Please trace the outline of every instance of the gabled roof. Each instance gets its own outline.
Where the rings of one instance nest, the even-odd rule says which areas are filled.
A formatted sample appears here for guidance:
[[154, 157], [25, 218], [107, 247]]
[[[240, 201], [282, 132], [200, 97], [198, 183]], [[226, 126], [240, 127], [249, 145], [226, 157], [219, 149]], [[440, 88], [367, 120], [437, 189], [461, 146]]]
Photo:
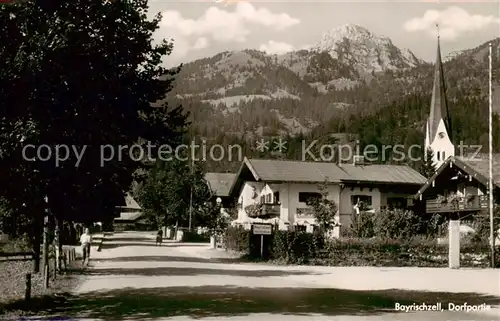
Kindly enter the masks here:
[[[479, 174], [485, 178], [487, 181], [489, 177], [489, 154], [477, 154], [474, 158], [470, 157], [456, 157], [463, 162], [468, 164], [471, 167]], [[493, 183], [500, 187], [500, 154], [494, 152], [493, 157], [493, 162], [492, 166], [493, 174]]]
[[421, 185], [427, 180], [420, 174], [410, 167], [405, 165], [351, 165], [345, 164], [339, 165], [329, 162], [311, 162], [280, 160], [258, 159], [251, 159], [245, 158], [239, 170], [234, 184], [231, 189], [230, 194], [240, 189], [242, 184], [241, 177], [244, 173], [249, 173], [252, 177], [254, 181], [270, 183], [292, 182], [295, 183], [320, 183], [326, 180], [333, 183], [368, 183], [391, 184], [398, 184]]
[[229, 196], [229, 192], [234, 181], [236, 177], [236, 173], [218, 173], [210, 172], [205, 174], [205, 179], [208, 183], [211, 189], [215, 196], [225, 197]]
[[[439, 167], [434, 175], [426, 181], [426, 182], [420, 189], [414, 197], [416, 199], [420, 197], [432, 184], [441, 173], [451, 164], [452, 166], [456, 166], [464, 172], [473, 177], [482, 184], [486, 186], [488, 185], [489, 175], [489, 158], [488, 154], [479, 154], [472, 157], [462, 157], [458, 156], [454, 157], [450, 157]], [[500, 154], [493, 154], [493, 164], [492, 168], [493, 174], [493, 184], [498, 188], [500, 188]]]
[[140, 210], [141, 208], [139, 205], [128, 192], [125, 197], [125, 207], [133, 209], [137, 209]]

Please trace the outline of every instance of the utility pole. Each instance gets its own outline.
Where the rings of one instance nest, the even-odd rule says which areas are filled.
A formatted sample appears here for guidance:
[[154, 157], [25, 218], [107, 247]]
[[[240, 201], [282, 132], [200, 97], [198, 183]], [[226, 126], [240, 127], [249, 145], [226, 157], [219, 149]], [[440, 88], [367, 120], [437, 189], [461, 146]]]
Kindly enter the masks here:
[[493, 112], [492, 107], [492, 44], [490, 41], [489, 46], [489, 185], [489, 205], [490, 227], [490, 236], [491, 258], [491, 268], [495, 268], [495, 244], [494, 221], [493, 198], [494, 197], [493, 188], [493, 152], [492, 117]]
[[193, 178], [194, 168], [193, 170], [194, 164], [194, 148], [192, 148], [191, 153], [190, 172], [190, 195], [189, 214], [189, 224], [188, 229], [191, 233], [192, 222], [192, 218], [193, 198]]

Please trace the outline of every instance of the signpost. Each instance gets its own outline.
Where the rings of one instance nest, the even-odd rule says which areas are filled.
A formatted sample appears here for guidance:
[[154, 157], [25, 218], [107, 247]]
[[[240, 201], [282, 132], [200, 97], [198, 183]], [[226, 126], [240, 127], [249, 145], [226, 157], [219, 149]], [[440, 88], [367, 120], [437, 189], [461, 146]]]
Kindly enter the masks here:
[[262, 258], [264, 257], [263, 253], [263, 249], [264, 235], [271, 235], [272, 233], [272, 225], [270, 224], [253, 224], [253, 234], [255, 235], [259, 235], [261, 236], [260, 249], [261, 256]]

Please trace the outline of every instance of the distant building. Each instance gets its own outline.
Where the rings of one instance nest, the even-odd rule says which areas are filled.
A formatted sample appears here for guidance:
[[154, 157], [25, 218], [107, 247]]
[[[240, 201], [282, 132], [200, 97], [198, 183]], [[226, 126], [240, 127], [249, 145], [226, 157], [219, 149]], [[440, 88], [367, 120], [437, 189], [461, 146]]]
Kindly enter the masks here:
[[235, 204], [233, 200], [230, 196], [229, 193], [232, 185], [236, 177], [236, 173], [223, 173], [207, 172], [204, 177], [212, 192], [212, 201], [216, 202], [219, 197], [220, 201], [221, 199], [222, 207], [227, 208], [231, 207]]
[[133, 198], [128, 192], [124, 197], [124, 201], [121, 206], [117, 206], [117, 211], [120, 215], [114, 218], [114, 229], [118, 231], [119, 230], [136, 229], [142, 229], [144, 224], [143, 219], [143, 214], [141, 208], [137, 202]]

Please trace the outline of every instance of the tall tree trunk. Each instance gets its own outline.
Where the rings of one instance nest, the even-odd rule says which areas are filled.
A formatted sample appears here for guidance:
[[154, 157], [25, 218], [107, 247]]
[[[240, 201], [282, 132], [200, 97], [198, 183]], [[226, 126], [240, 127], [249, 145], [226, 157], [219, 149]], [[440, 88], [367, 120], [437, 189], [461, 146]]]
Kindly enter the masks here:
[[32, 237], [33, 259], [33, 273], [40, 273], [41, 249], [41, 237], [43, 232], [42, 223], [42, 217], [36, 213], [34, 219], [32, 229], [32, 233], [33, 233]]
[[59, 218], [55, 217], [55, 225], [54, 242], [55, 258], [56, 266], [56, 270], [60, 273], [62, 272], [61, 263], [62, 244], [61, 239], [63, 227], [63, 223], [62, 219], [57, 219]]

